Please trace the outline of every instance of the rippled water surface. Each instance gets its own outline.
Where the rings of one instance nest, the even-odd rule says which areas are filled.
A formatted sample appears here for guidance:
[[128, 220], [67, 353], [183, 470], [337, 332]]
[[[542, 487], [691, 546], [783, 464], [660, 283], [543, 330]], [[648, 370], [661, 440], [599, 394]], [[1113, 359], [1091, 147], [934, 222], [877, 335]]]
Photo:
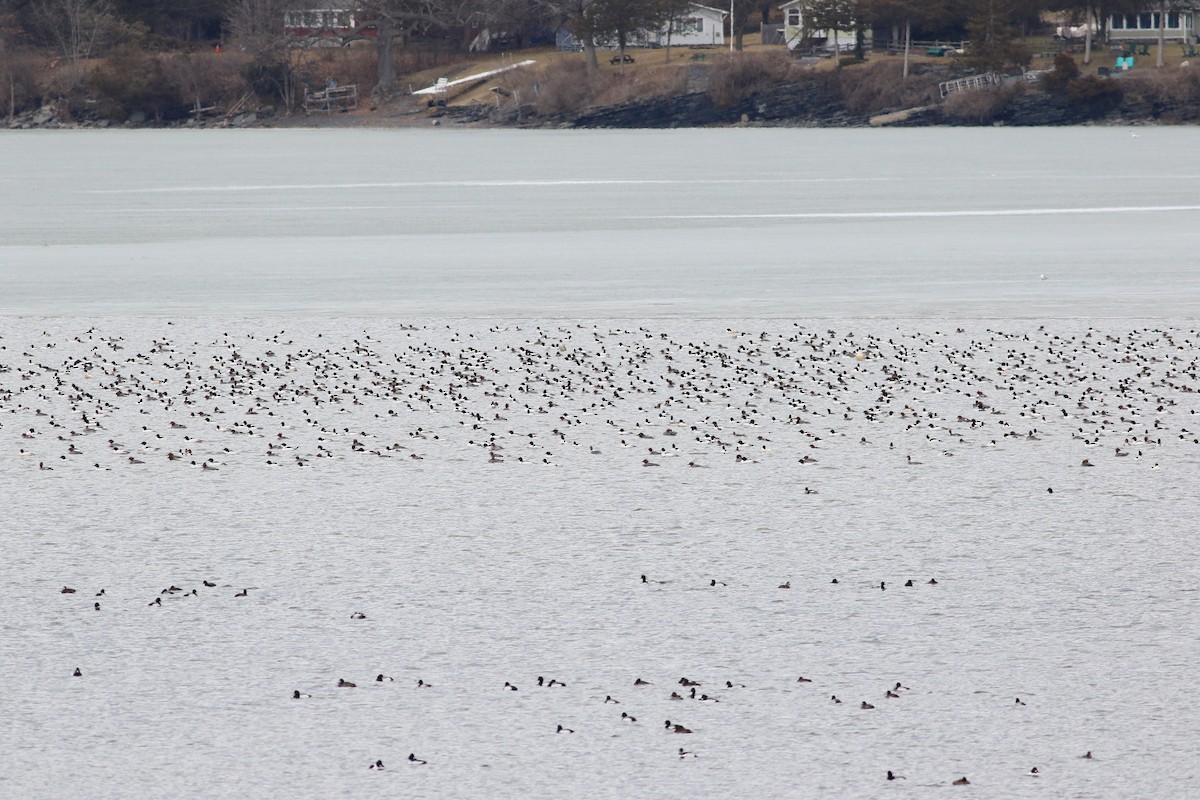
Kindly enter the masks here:
[[1087, 129], [1055, 131], [304, 132], [40, 134], [0, 136], [0, 564], [0, 669], [6, 677], [0, 797], [924, 797], [951, 792], [998, 798], [1189, 798], [1200, 776], [1191, 699], [1197, 660], [1196, 489], [1200, 460], [1195, 271], [1187, 232], [1197, 221], [1195, 178], [1150, 155], [1180, 150], [1189, 131]]

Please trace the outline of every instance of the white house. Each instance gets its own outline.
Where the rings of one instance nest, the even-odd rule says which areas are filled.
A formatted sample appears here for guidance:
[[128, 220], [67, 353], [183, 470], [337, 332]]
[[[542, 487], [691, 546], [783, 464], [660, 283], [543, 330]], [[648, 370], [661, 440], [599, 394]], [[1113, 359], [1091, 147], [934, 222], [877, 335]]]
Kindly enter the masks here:
[[856, 33], [852, 30], [843, 30], [815, 29], [806, 23], [806, 13], [809, 0], [790, 0], [779, 6], [784, 13], [784, 26], [783, 33], [785, 42], [790, 51], [799, 48], [806, 49], [810, 47], [832, 49], [835, 45], [844, 50], [853, 49]]
[[[1108, 37], [1110, 41], [1127, 41], [1148, 42], [1157, 40], [1160, 22], [1160, 12], [1156, 10], [1133, 14], [1114, 14], [1109, 18]], [[1196, 43], [1196, 35], [1192, 12], [1187, 10], [1167, 12], [1165, 21], [1164, 38], [1168, 41], [1178, 41], [1186, 43]]]
[[684, 47], [721, 46], [725, 44], [724, 21], [729, 12], [695, 3], [690, 3], [686, 11], [654, 35], [653, 40], [655, 44], [666, 46], [668, 39], [668, 26], [670, 45]]
[[[639, 31], [628, 36], [627, 47], [653, 47], [666, 46], [669, 38], [671, 46], [688, 47], [721, 46], [725, 43], [724, 20], [729, 12], [695, 3], [689, 3], [686, 10], [668, 25], [664, 24], [661, 29], [652, 31]], [[582, 43], [565, 30], [558, 30], [556, 39], [558, 50], [578, 51], [582, 49]], [[616, 38], [606, 37], [595, 41], [596, 46], [602, 48], [617, 48]]]

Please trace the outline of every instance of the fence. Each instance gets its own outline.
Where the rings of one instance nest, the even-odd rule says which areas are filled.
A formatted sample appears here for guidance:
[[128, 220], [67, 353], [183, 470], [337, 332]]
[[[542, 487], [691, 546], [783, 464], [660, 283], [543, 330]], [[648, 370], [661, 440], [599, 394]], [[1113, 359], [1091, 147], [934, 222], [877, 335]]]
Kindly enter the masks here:
[[942, 97], [944, 98], [951, 94], [963, 92], [1000, 84], [1002, 80], [1001, 76], [993, 72], [970, 76], [939, 83], [939, 89]]

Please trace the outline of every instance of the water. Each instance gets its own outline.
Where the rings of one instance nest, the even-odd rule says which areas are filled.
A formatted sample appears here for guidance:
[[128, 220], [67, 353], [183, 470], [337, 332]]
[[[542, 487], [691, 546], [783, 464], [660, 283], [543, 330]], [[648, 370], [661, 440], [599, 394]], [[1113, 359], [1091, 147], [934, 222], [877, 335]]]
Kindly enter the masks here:
[[[6, 677], [0, 797], [327, 797], [926, 796], [964, 774], [988, 798], [1191, 797], [1199, 768], [1188, 755], [1200, 729], [1188, 707], [1197, 656], [1196, 502], [1196, 280], [1188, 255], [1193, 196], [1166, 162], [1118, 157], [1132, 148], [1178, 151], [1188, 131], [728, 131], [471, 134], [438, 132], [127, 132], [0, 137], [0, 499], [4, 500], [0, 664]], [[684, 675], [721, 701], [669, 700]], [[1101, 177], [1089, 164], [1137, 164]], [[667, 718], [695, 732], [667, 734]]]

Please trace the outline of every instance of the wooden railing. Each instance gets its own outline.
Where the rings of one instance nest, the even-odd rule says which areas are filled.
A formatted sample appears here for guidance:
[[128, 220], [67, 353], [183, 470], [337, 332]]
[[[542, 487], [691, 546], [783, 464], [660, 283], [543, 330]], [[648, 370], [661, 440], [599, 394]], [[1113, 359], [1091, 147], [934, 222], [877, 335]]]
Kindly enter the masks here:
[[306, 113], [322, 112], [331, 113], [335, 110], [352, 110], [357, 108], [357, 85], [347, 85], [345, 86], [330, 86], [321, 91], [315, 92], [305, 91], [305, 107]]

